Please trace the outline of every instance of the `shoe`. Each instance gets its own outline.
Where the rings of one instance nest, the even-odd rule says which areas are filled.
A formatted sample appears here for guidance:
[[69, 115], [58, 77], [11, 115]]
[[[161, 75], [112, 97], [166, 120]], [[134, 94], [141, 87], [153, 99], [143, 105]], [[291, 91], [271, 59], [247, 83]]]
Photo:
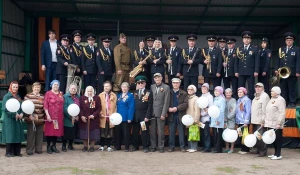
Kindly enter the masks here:
[[67, 152], [66, 146], [62, 146], [62, 150], [63, 152]]
[[144, 153], [148, 153], [150, 151], [148, 149], [144, 149], [143, 151]]
[[196, 150], [192, 149], [191, 149], [187, 152], [192, 153], [196, 152]]
[[68, 145], [68, 149], [71, 150], [75, 150], [73, 146], [72, 145]]
[[157, 150], [155, 148], [151, 148], [151, 152], [155, 152]]
[[234, 150], [229, 150], [228, 152], [229, 154], [234, 153]]
[[267, 155], [265, 154], [260, 154], [256, 157], [265, 157]]
[[58, 150], [57, 150], [56, 146], [52, 145], [54, 146], [51, 146], [51, 148], [52, 152], [59, 153], [61, 152]]
[[259, 152], [255, 151], [252, 151], [248, 153], [252, 154], [259, 154]]
[[47, 146], [47, 152], [48, 154], [52, 154], [52, 151], [51, 146]]
[[282, 159], [282, 156], [276, 157], [278, 156], [275, 156], [270, 159], [272, 160], [278, 160]]
[[203, 150], [202, 153], [210, 153], [212, 151], [208, 150]]
[[231, 150], [227, 149], [223, 151], [223, 153], [227, 153]]
[[238, 151], [238, 154], [241, 154], [242, 151]]
[[98, 150], [103, 151], [104, 151], [104, 147], [101, 146]]
[[113, 152], [113, 149], [109, 147], [107, 149], [108, 152]]
[[88, 151], [90, 152], [94, 152], [94, 147], [90, 147]]
[[6, 157], [15, 157], [11, 154], [5, 154]]
[[268, 158], [272, 158], [276, 155], [269, 155]]
[[160, 153], [164, 153], [164, 149], [160, 149], [159, 152]]
[[129, 149], [125, 149], [125, 152], [129, 152]]
[[293, 103], [289, 103], [287, 107], [288, 108], [295, 108], [297, 106]]
[[168, 152], [174, 152], [174, 148], [169, 148]]
[[220, 151], [214, 151], [211, 153], [223, 153]]
[[249, 153], [247, 152], [242, 151], [238, 154], [242, 154], [243, 155]]
[[29, 155], [33, 155], [33, 153], [31, 152], [25, 152], [27, 153], [27, 155], [31, 156]]
[[88, 149], [85, 145], [84, 148], [82, 150], [83, 152], [87, 152], [88, 150]]
[[40, 154], [42, 154], [42, 151], [35, 151], [35, 153]]
[[193, 149], [188, 149], [186, 151], [188, 152]]
[[134, 147], [130, 149], [130, 152], [133, 152], [138, 150], [138, 149]]
[[186, 149], [185, 148], [181, 148], [181, 152], [186, 152]]
[[24, 155], [20, 154], [14, 154], [14, 156], [22, 157]]

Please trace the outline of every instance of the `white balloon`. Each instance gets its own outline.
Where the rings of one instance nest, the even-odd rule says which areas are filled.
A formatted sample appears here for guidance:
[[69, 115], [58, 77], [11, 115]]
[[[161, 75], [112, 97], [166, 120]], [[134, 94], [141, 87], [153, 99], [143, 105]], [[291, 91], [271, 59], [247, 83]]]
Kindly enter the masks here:
[[227, 134], [229, 131], [229, 129], [227, 128], [223, 131], [222, 136], [223, 140], [226, 141], [225, 139], [226, 139]]
[[211, 118], [218, 118], [220, 114], [220, 109], [215, 105], [213, 105], [208, 108], [208, 113]]
[[207, 97], [204, 97], [202, 96], [198, 98], [196, 102], [198, 107], [201, 108], [206, 108], [208, 106], [209, 102]]
[[20, 108], [20, 103], [17, 99], [13, 98], [9, 99], [6, 103], [6, 109], [10, 112], [17, 112]]
[[224, 131], [222, 135], [224, 140], [225, 141], [229, 143], [232, 143], [236, 141], [238, 137], [238, 134], [236, 130], [228, 129], [229, 128], [225, 129], [225, 134]]
[[182, 122], [185, 126], [189, 126], [193, 124], [194, 122], [194, 118], [190, 115], [184, 115], [182, 118]]
[[74, 103], [75, 104], [71, 104], [69, 105], [67, 110], [69, 115], [73, 117], [78, 116], [79, 112], [80, 114], [80, 109], [78, 105]]
[[118, 113], [113, 113], [109, 118], [110, 122], [114, 125], [119, 125], [122, 121], [122, 116]]
[[257, 141], [257, 139], [255, 135], [254, 134], [250, 134], [246, 136], [244, 140], [244, 142], [245, 146], [250, 147], [256, 146], [255, 145]]
[[262, 137], [263, 142], [267, 144], [271, 144], [275, 141], [276, 137], [276, 135], [274, 129], [270, 129], [272, 130], [265, 131]]
[[23, 112], [30, 115], [33, 114], [34, 110], [35, 107], [33, 102], [30, 100], [26, 100], [21, 104], [21, 108]]

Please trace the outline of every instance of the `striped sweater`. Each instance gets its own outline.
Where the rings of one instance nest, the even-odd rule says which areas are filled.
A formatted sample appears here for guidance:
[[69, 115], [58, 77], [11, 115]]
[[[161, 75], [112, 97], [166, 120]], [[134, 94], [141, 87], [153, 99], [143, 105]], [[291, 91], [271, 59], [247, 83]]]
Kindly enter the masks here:
[[[34, 103], [35, 107], [33, 114], [34, 115], [36, 114], [38, 117], [38, 119], [35, 119], [34, 122], [35, 124], [40, 125], [44, 124], [45, 115], [44, 108], [44, 96], [42, 94], [38, 95], [32, 94], [34, 93], [28, 93], [24, 98], [24, 100], [30, 100]], [[29, 115], [25, 115], [25, 119], [26, 123], [32, 123], [32, 122], [29, 117]]]

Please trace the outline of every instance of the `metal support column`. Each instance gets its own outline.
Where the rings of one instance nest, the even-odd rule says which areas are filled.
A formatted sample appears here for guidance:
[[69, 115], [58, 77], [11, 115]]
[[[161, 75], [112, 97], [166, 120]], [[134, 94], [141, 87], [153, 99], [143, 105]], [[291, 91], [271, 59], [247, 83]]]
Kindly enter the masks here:
[[24, 66], [24, 70], [26, 71], [30, 71], [31, 56], [30, 52], [31, 48], [31, 18], [28, 16], [26, 16], [25, 19], [25, 53]]
[[1, 53], [0, 58], [0, 69], [2, 69], [2, 32], [3, 24], [2, 26], [3, 21], [2, 23], [3, 17], [3, 1], [0, 1], [0, 55]]

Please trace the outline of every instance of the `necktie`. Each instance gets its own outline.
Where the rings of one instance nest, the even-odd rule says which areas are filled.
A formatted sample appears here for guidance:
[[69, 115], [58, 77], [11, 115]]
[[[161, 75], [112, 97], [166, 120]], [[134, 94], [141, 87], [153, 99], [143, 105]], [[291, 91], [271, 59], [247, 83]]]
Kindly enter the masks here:
[[189, 50], [189, 53], [191, 53], [193, 49], [191, 47]]
[[110, 51], [107, 47], [106, 49], [109, 54], [110, 55], [111, 55]]
[[288, 46], [286, 49], [286, 52], [287, 54], [290, 48]]
[[141, 97], [141, 92], [142, 90], [140, 88], [139, 93], [139, 100]]
[[209, 47], [209, 53], [213, 52], [212, 51], [211, 47], [210, 49]]
[[248, 46], [245, 46], [244, 49], [246, 51], [248, 51]]
[[233, 54], [232, 53], [232, 50], [230, 48], [229, 55]]
[[91, 45], [90, 49], [91, 47], [92, 52], [94, 52], [94, 49]]

